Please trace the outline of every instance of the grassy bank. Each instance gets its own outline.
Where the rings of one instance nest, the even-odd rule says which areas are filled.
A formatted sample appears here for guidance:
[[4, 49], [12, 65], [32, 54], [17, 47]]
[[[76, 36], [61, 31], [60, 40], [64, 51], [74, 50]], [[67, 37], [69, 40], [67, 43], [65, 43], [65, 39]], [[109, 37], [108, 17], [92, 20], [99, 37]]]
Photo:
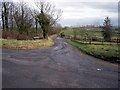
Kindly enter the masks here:
[[67, 41], [68, 43], [78, 48], [85, 53], [86, 53], [93, 56], [106, 60], [110, 61], [111, 62], [118, 62], [119, 59], [120, 61], [119, 51], [117, 46], [113, 45], [96, 45], [82, 44], [72, 41]]
[[54, 45], [54, 43], [52, 39], [52, 38], [56, 36], [57, 35], [52, 35], [54, 36], [50, 36], [48, 39], [47, 41], [47, 39], [35, 40], [15, 40], [1, 39], [0, 40], [1, 44], [0, 42], [0, 47], [7, 49], [19, 49], [23, 50], [32, 49], [37, 49], [46, 48], [50, 47]]

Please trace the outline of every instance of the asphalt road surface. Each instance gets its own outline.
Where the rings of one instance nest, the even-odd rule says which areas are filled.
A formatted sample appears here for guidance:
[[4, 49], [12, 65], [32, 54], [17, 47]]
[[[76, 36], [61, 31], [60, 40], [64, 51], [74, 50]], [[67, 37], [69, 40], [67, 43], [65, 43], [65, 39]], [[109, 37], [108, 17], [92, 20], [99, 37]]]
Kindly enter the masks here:
[[3, 58], [2, 59], [2, 87], [5, 88], [118, 88], [118, 65], [107, 62], [93, 57], [88, 55], [86, 55], [81, 52], [74, 47], [64, 41], [64, 39], [57, 37], [58, 38], [54, 38], [54, 40], [56, 44], [54, 47], [46, 49], [28, 50], [13, 50], [3, 49], [2, 54]]

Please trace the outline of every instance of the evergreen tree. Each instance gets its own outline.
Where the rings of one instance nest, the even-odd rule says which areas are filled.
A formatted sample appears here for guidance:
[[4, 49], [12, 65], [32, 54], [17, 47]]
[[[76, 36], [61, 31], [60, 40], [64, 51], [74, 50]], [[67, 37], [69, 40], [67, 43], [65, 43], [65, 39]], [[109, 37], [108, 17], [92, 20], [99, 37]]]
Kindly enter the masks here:
[[110, 19], [109, 17], [106, 17], [104, 21], [104, 22], [103, 26], [104, 24], [103, 29], [103, 36], [105, 41], [111, 41], [112, 32], [111, 29], [112, 31], [111, 27], [112, 28], [111, 24]]

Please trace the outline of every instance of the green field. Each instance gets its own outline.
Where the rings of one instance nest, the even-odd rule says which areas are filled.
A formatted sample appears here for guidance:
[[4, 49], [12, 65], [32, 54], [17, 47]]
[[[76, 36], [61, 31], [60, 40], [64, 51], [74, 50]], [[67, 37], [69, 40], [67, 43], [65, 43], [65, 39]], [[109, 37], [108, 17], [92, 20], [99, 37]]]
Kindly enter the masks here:
[[[66, 30], [64, 30], [60, 32], [65, 34], [65, 38], [67, 37], [69, 38], [74, 38], [74, 41], [72, 40], [71, 42], [70, 40], [68, 41], [67, 42], [78, 48], [85, 53], [89, 54], [102, 59], [114, 62], [117, 62], [117, 59], [120, 59], [120, 57], [118, 47], [120, 44], [115, 42], [105, 42], [103, 41], [104, 39], [101, 31], [103, 30], [100, 28], [79, 28], [71, 29], [73, 28], [69, 29], [69, 28]], [[119, 38], [120, 40], [120, 37], [118, 37], [120, 34], [119, 35], [118, 31], [112, 30], [113, 34], [112, 39], [116, 39]], [[91, 37], [92, 38], [94, 37], [98, 39], [96, 40], [103, 40], [101, 41], [91, 41]], [[79, 39], [76, 39], [73, 37], [77, 36], [75, 37]]]
[[78, 48], [85, 53], [92, 55], [96, 57], [101, 58], [105, 60], [110, 60], [108, 61], [116, 62], [118, 58], [119, 61], [120, 59], [120, 58], [118, 46], [114, 45], [94, 45], [86, 44], [82, 44], [72, 41], [67, 41], [68, 43]]
[[[67, 30], [63, 30], [59, 33], [63, 33], [68, 37], [74, 38], [72, 37], [74, 37], [74, 33], [76, 33], [76, 38], [81, 38], [82, 39], [88, 37], [95, 37], [99, 39], [103, 39], [103, 36], [101, 31], [103, 30], [100, 28], [86, 28], [89, 30], [87, 32], [83, 31], [85, 30], [81, 31], [83, 29], [77, 28], [79, 29], [76, 28], [75, 30], [71, 28], [70, 29], [68, 28]], [[113, 33], [112, 39], [118, 39], [116, 38], [120, 39], [120, 37], [116, 36], [118, 32], [119, 31], [113, 31], [114, 35]], [[88, 36], [85, 35], [88, 34]]]

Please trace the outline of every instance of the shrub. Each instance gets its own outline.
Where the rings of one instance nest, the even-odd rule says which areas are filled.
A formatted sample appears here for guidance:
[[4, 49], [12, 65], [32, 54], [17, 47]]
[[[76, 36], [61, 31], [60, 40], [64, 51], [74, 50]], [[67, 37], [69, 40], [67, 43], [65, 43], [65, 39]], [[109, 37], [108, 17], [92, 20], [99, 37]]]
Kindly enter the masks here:
[[17, 38], [17, 34], [13, 33], [14, 32], [6, 31], [2, 30], [2, 38], [7, 39], [16, 39]]

